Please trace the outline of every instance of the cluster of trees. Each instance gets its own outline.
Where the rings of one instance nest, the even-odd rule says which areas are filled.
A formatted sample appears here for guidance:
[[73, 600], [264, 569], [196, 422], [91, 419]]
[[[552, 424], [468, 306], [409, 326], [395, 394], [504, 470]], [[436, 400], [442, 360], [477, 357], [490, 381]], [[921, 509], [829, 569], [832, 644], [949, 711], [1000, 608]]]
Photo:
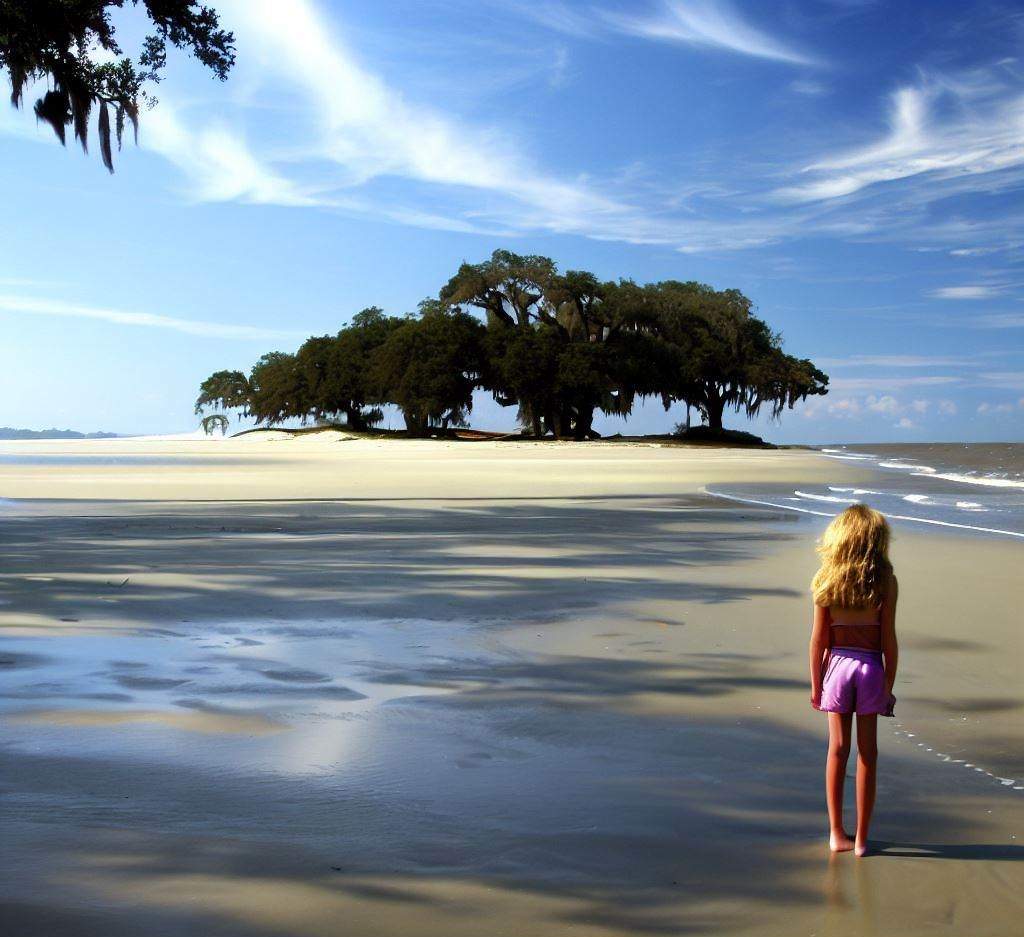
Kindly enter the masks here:
[[265, 426], [297, 418], [303, 422], [344, 420], [352, 430], [368, 429], [383, 419], [382, 405], [393, 404], [401, 411], [410, 434], [466, 425], [475, 389], [487, 390], [502, 406], [517, 406], [520, 424], [533, 435], [580, 439], [592, 437], [595, 413], [628, 415], [639, 398], [659, 397], [666, 410], [677, 401], [697, 410], [711, 429], [720, 430], [727, 408], [753, 417], [765, 407], [773, 418], [807, 396], [827, 393], [828, 377], [809, 361], [785, 354], [780, 336], [752, 312], [752, 302], [737, 290], [718, 291], [701, 283], [670, 281], [641, 285], [629, 280], [605, 283], [583, 270], [560, 273], [552, 259], [498, 250], [483, 264], [463, 264], [435, 298], [423, 301], [417, 314], [395, 318], [374, 307], [361, 311], [336, 335], [311, 337], [294, 353], [272, 352], [259, 359], [248, 375], [234, 370], [217, 371], [202, 383], [195, 408], [208, 428], [222, 424], [223, 411], [237, 411]]

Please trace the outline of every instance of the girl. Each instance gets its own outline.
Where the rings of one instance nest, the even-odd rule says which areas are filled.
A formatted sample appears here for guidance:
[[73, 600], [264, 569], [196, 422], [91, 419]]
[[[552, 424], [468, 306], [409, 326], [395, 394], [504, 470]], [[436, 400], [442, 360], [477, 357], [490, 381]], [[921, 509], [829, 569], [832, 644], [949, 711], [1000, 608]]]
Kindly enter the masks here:
[[[864, 504], [854, 504], [832, 520], [817, 547], [822, 563], [812, 582], [814, 612], [810, 651], [811, 707], [829, 713], [829, 746], [826, 767], [826, 793], [830, 825], [830, 846], [834, 853], [854, 849], [857, 856], [866, 855], [869, 825], [875, 797], [877, 757], [877, 715], [892, 716], [895, 700], [892, 690], [896, 674], [898, 651], [895, 629], [897, 583], [888, 557], [889, 527], [884, 517]], [[857, 819], [855, 841], [846, 833], [843, 823], [843, 790], [854, 716], [856, 712], [858, 760], [856, 781]]]

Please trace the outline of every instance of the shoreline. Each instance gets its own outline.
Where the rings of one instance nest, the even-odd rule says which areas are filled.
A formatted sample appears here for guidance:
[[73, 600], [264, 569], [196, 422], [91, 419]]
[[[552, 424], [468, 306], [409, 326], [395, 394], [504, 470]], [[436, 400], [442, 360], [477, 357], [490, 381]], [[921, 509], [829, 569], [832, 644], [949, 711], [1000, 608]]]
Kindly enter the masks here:
[[[1024, 532], [1012, 531], [996, 528], [991, 528], [927, 518], [917, 517], [886, 512], [885, 516], [890, 520], [904, 521], [915, 524], [921, 524], [974, 533], [1019, 539], [1024, 539]], [[736, 496], [703, 488], [702, 492], [713, 498], [719, 498], [733, 502], [753, 505], [827, 518], [835, 517], [833, 513], [792, 505], [780, 504], [776, 502]]]

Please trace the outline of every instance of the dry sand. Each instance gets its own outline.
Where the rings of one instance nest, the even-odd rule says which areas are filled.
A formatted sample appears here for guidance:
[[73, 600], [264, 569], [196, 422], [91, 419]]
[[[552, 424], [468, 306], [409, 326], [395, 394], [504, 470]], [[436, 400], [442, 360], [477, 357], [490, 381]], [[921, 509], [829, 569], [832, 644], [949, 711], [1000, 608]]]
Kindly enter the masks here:
[[853, 470], [804, 451], [752, 452], [614, 444], [449, 443], [243, 437], [234, 441], [158, 440], [3, 444], [0, 477], [4, 560], [0, 588], [1, 930], [5, 937], [92, 935], [527, 935], [623, 933], [1001, 935], [1018, 933], [1024, 887], [1024, 735], [1018, 544], [897, 526], [894, 556], [901, 579], [899, 718], [882, 722], [877, 855], [828, 857], [821, 786], [825, 719], [807, 706], [806, 659], [813, 538], [825, 521], [718, 501], [699, 493], [702, 485], [735, 481], [860, 481]]

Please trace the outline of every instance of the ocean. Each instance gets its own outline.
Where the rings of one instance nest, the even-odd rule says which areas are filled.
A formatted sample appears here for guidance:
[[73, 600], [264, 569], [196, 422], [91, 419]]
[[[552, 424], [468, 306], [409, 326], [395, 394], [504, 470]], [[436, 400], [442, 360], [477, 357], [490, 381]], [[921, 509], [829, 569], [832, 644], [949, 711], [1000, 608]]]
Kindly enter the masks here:
[[956, 529], [984, 535], [1024, 539], [1024, 443], [950, 443], [888, 444], [866, 445], [836, 445], [818, 448], [822, 455], [865, 472], [866, 481], [853, 488], [849, 485], [804, 485], [797, 488], [778, 485], [736, 485], [708, 486], [708, 493], [731, 500], [768, 505], [821, 516], [834, 516], [851, 503], [864, 502], [893, 519], [928, 526]]

